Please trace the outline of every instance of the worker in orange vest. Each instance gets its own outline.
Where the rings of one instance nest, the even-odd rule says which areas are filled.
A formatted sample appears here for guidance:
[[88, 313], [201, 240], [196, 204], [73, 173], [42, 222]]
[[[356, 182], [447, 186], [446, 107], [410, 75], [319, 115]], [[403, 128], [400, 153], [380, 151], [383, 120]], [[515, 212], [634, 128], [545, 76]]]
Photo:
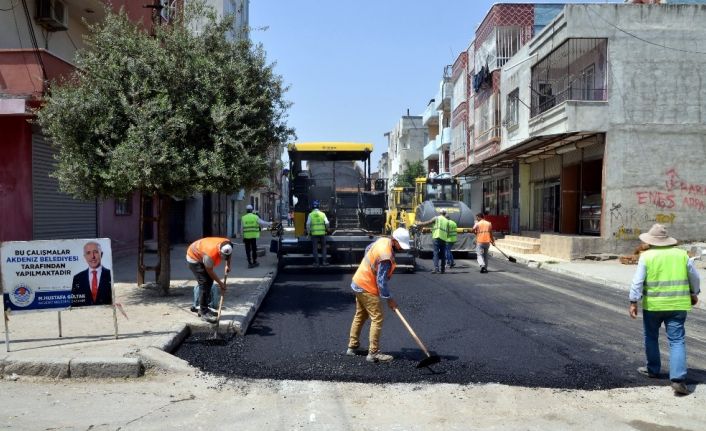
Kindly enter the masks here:
[[203, 320], [213, 324], [216, 319], [216, 313], [210, 310], [208, 305], [211, 301], [211, 290], [214, 280], [220, 288], [221, 296], [225, 293], [226, 287], [225, 282], [220, 279], [215, 273], [214, 268], [220, 264], [222, 260], [225, 260], [225, 274], [229, 274], [231, 267], [231, 258], [233, 249], [233, 245], [229, 239], [220, 237], [206, 237], [194, 242], [188, 247], [186, 257], [187, 262], [190, 269], [196, 278], [199, 289], [199, 307], [198, 314]]
[[366, 248], [365, 255], [352, 279], [351, 288], [355, 292], [356, 302], [356, 310], [351, 326], [348, 347], [346, 354], [350, 356], [361, 354], [359, 338], [365, 321], [370, 317], [369, 347], [366, 360], [373, 363], [391, 361], [394, 357], [379, 352], [379, 341], [384, 317], [381, 299], [386, 299], [389, 308], [393, 310], [397, 307], [396, 301], [392, 298], [387, 285], [395, 269], [395, 251], [406, 250], [410, 249], [409, 238], [409, 232], [403, 228], [397, 228], [390, 237], [381, 237]]
[[495, 239], [492, 232], [492, 224], [488, 221], [484, 219], [484, 214], [480, 212], [476, 214], [476, 222], [472, 229], [476, 236], [476, 243], [477, 261], [480, 267], [480, 273], [487, 273], [488, 256], [489, 256], [488, 250], [491, 244], [495, 246]]

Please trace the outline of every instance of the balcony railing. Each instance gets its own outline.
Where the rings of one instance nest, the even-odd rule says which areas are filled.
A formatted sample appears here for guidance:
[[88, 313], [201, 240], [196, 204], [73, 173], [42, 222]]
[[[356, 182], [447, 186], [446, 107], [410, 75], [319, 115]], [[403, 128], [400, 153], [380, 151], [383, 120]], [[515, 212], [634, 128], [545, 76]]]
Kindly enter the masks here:
[[427, 126], [434, 125], [438, 125], [438, 111], [434, 107], [435, 103], [429, 103], [426, 108], [423, 114], [422, 119], [423, 125]]
[[452, 141], [452, 128], [450, 127], [447, 127], [443, 128], [441, 136], [440, 147], [445, 150], [446, 149], [451, 145]]
[[435, 159], [433, 160], [438, 159], [438, 147], [436, 143], [438, 141], [434, 140], [430, 140], [428, 144], [423, 147], [423, 154], [424, 160]]
[[484, 146], [488, 143], [495, 140], [495, 141], [499, 140], [501, 135], [500, 131], [500, 127], [496, 126], [492, 127], [479, 135], [476, 140], [476, 149]]
[[603, 101], [607, 100], [607, 89], [603, 88], [598, 89], [594, 88], [583, 88], [573, 86], [575, 87], [570, 87], [554, 95], [542, 95], [537, 98], [538, 104], [531, 106], [531, 117], [538, 115], [566, 101]]

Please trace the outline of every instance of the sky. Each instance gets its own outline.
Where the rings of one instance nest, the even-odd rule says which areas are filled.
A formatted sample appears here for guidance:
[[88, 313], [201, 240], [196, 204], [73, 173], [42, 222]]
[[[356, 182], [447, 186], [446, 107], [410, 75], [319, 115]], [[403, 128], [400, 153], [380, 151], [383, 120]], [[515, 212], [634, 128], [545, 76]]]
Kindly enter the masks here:
[[[269, 63], [276, 63], [275, 69], [289, 89], [284, 98], [293, 103], [289, 111], [288, 124], [296, 130], [297, 142], [314, 141], [343, 141], [366, 142], [374, 144], [372, 160], [374, 171], [382, 153], [387, 151], [387, 138], [383, 135], [393, 129], [403, 115], [422, 115], [430, 99], [435, 97], [446, 65], [453, 64], [459, 53], [467, 49], [478, 26], [494, 2], [485, 0], [250, 0], [250, 14], [251, 40], [262, 43]], [[537, 1], [535, 3], [563, 3], [557, 1]], [[584, 3], [588, 1], [570, 1], [565, 3]]]

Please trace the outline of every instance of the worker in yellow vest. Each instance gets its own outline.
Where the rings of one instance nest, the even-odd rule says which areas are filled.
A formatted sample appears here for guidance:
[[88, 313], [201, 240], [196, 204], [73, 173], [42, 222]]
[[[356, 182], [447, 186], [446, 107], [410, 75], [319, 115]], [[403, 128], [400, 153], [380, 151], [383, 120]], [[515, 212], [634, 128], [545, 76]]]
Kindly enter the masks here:
[[659, 341], [659, 328], [664, 324], [670, 348], [669, 361], [670, 366], [669, 375], [674, 392], [678, 395], [686, 395], [690, 393], [685, 383], [687, 371], [685, 340], [685, 321], [689, 310], [697, 303], [700, 290], [700, 277], [686, 251], [675, 247], [677, 240], [668, 236], [666, 228], [660, 224], [654, 224], [648, 232], [639, 235], [640, 240], [650, 246], [649, 250], [641, 253], [636, 271], [633, 278], [629, 296], [629, 314], [634, 320], [637, 316], [638, 307], [637, 302], [642, 298], [645, 348], [647, 363], [645, 367], [639, 367], [637, 372], [652, 378], [658, 378], [661, 367]]
[[321, 245], [322, 262], [323, 266], [327, 266], [326, 232], [329, 227], [329, 222], [325, 214], [319, 210], [320, 204], [318, 200], [314, 200], [312, 203], [312, 210], [308, 216], [306, 223], [306, 228], [312, 243], [312, 252], [315, 267], [319, 267], [318, 249]]
[[477, 261], [480, 267], [480, 273], [488, 273], [487, 267], [489, 254], [488, 251], [491, 244], [495, 246], [495, 239], [492, 232], [492, 224], [488, 221], [484, 219], [484, 214], [480, 212], [476, 214], [476, 222], [472, 229], [476, 236], [476, 245]]
[[220, 288], [221, 296], [225, 293], [226, 287], [225, 282], [220, 279], [213, 270], [225, 259], [225, 274], [229, 273], [231, 268], [231, 258], [233, 249], [233, 245], [229, 239], [221, 237], [206, 237], [192, 243], [187, 249], [186, 259], [189, 267], [195, 277], [198, 284], [199, 296], [199, 304], [198, 315], [204, 320], [210, 323], [215, 322], [216, 317], [216, 313], [210, 310], [208, 305], [211, 301], [213, 283], [216, 282]]
[[388, 283], [396, 267], [395, 258], [395, 252], [410, 249], [409, 232], [403, 228], [398, 228], [393, 232], [391, 237], [381, 237], [366, 248], [365, 255], [352, 279], [351, 288], [355, 293], [356, 303], [356, 311], [351, 326], [346, 354], [352, 356], [363, 354], [364, 350], [360, 349], [360, 335], [365, 321], [370, 317], [369, 344], [366, 360], [373, 363], [382, 362], [390, 362], [394, 358], [390, 355], [381, 353], [379, 349], [379, 343], [384, 317], [381, 299], [387, 300], [388, 307], [393, 310], [397, 307], [397, 303], [392, 297], [388, 288]]
[[448, 227], [448, 220], [446, 217], [447, 211], [443, 207], [439, 212], [440, 214], [431, 218], [429, 221], [415, 223], [415, 226], [421, 227], [433, 224], [432, 233], [432, 237], [434, 246], [433, 253], [433, 262], [434, 268], [431, 273], [434, 274], [441, 273], [445, 273], [446, 259], [446, 246]]
[[457, 223], [450, 218], [449, 217], [447, 227], [446, 252], [446, 262], [448, 268], [454, 268], [455, 264], [452, 252], [452, 248], [454, 244], [457, 240]]
[[261, 226], [270, 227], [273, 223], [262, 220], [257, 214], [253, 213], [253, 205], [247, 205], [246, 209], [247, 213], [241, 217], [241, 232], [245, 246], [246, 256], [248, 263], [248, 268], [252, 268], [258, 266], [257, 257], [257, 240], [260, 236]]

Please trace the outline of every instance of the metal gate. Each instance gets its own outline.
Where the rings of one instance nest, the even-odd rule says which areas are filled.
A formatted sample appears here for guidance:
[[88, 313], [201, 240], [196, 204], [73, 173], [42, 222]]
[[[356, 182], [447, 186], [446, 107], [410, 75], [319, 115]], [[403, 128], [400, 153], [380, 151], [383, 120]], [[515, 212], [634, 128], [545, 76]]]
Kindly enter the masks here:
[[54, 169], [56, 163], [53, 157], [54, 152], [45, 136], [34, 129], [32, 139], [32, 170], [33, 240], [44, 239], [97, 238], [97, 201], [79, 201], [59, 191], [57, 179], [48, 176]]

